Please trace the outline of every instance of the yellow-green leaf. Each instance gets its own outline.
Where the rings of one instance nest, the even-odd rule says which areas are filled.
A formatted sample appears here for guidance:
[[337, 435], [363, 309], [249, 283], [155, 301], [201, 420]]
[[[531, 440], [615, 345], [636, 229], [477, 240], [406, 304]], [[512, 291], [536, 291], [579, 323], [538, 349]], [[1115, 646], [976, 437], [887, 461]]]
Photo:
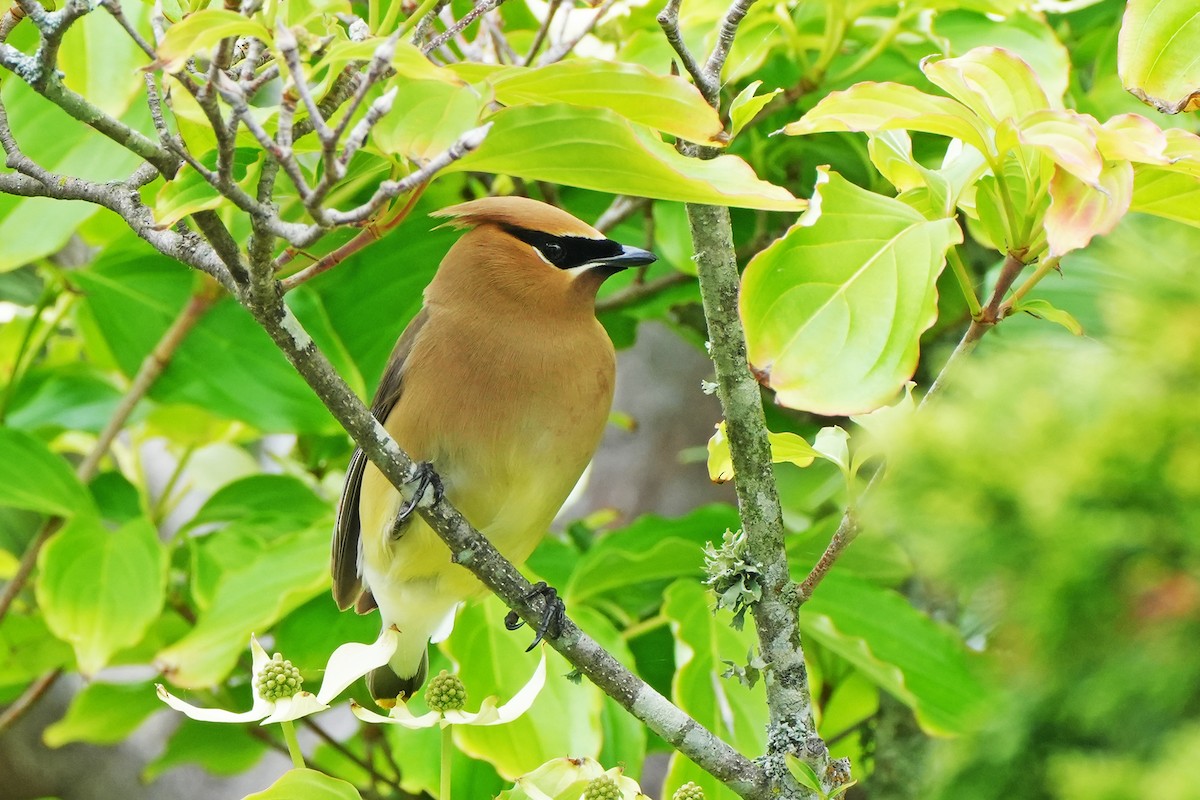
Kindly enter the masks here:
[[763, 81], [754, 81], [735, 97], [730, 106], [731, 137], [737, 136], [740, 131], [777, 95], [783, 91], [779, 88], [760, 95], [755, 94]]
[[935, 282], [944, 265], [946, 249], [963, 238], [953, 219], [930, 220], [901, 201], [862, 190], [836, 174], [821, 169], [811, 209], [784, 236], [753, 258], [744, 273], [741, 302], [751, 363], [765, 373], [781, 404], [821, 414], [841, 415], [867, 412], [888, 402], [910, 377], [917, 364], [920, 334], [937, 318]]
[[1128, 0], [1118, 39], [1118, 71], [1123, 84], [1135, 96], [1163, 113], [1175, 114], [1200, 108], [1200, 60], [1195, 57], [1200, 48], [1200, 19], [1195, 0]]
[[678, 76], [657, 75], [637, 65], [593, 59], [575, 59], [537, 68], [511, 67], [491, 74], [486, 80], [494, 89], [498, 101], [507, 105], [564, 103], [591, 108], [607, 108], [634, 122], [695, 142], [723, 146], [728, 140], [719, 117], [695, 87]]
[[986, 132], [981, 120], [966, 107], [952, 99], [928, 94], [905, 84], [864, 82], [843, 91], [830, 93], [801, 119], [782, 128], [785, 134], [796, 135], [834, 131], [872, 132], [888, 130], [905, 130], [926, 132], [958, 139], [986, 154], [989, 150]]
[[[791, 432], [768, 432], [773, 463], [791, 463], [801, 467], [807, 467], [819, 456], [824, 457], [801, 437]], [[724, 420], [716, 426], [716, 431], [707, 444], [708, 457], [707, 464], [711, 481], [723, 484], [734, 477], [734, 470], [726, 432], [726, 424]]]
[[376, 124], [371, 135], [374, 146], [386, 153], [403, 155], [410, 158], [426, 160], [446, 150], [465, 132], [477, 126], [486, 101], [470, 86], [453, 84], [441, 81], [401, 79], [392, 83], [397, 92], [392, 111], [386, 115]]
[[264, 25], [235, 11], [218, 8], [208, 8], [194, 13], [168, 29], [158, 48], [158, 63], [165, 72], [171, 73], [180, 71], [189, 58], [200, 51], [207, 51], [229, 37], [250, 36], [267, 43], [272, 40], [270, 32]]
[[165, 596], [167, 559], [154, 527], [147, 520], [139, 519], [111, 533], [94, 517], [76, 517], [54, 536], [38, 556], [39, 574], [36, 589], [38, 603], [52, 632], [74, 647], [80, 671], [89, 677], [105, 666], [116, 651], [137, 644], [152, 621], [158, 616]]
[[1003, 120], [1017, 121], [1036, 111], [1052, 107], [1032, 68], [1017, 55], [1003, 48], [991, 47], [978, 47], [960, 57], [924, 61], [922, 70], [930, 81], [941, 88], [992, 126], [996, 126]]
[[544, 106], [520, 106], [503, 109], [493, 117], [494, 126], [480, 148], [452, 165], [451, 170], [478, 171], [512, 175], [531, 180], [542, 180], [606, 192], [659, 199], [772, 210], [800, 210], [807, 205], [783, 188], [759, 179], [746, 161], [728, 154], [710, 160], [688, 159], [644, 127], [634, 125], [610, 110], [583, 108], [556, 104]]

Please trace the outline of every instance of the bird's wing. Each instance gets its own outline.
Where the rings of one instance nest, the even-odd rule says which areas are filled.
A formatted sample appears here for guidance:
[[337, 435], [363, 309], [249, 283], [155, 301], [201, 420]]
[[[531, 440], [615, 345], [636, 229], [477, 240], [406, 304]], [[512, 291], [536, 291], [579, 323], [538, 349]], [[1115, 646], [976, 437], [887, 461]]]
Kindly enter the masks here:
[[[332, 549], [331, 570], [333, 582], [333, 595], [339, 608], [344, 611], [354, 605], [361, 614], [369, 611], [376, 605], [362, 585], [359, 501], [361, 483], [368, 460], [362, 449], [358, 447], [350, 460], [336, 520]], [[407, 358], [427, 319], [427, 312], [423, 307], [405, 329], [392, 353], [377, 390], [371, 408], [373, 416], [380, 421], [385, 421], [401, 396], [403, 372]]]

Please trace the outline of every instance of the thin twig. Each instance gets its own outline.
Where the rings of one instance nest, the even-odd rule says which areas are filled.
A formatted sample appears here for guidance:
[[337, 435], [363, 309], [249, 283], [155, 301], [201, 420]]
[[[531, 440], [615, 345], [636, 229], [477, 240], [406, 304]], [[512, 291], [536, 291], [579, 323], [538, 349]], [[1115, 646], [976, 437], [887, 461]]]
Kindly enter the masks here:
[[547, 37], [548, 32], [554, 18], [564, 0], [551, 0], [548, 6], [545, 19], [541, 23], [533, 41], [526, 55], [520, 62], [522, 66], [530, 66], [536, 57]]
[[[385, 222], [367, 225], [363, 231], [344, 244], [307, 267], [280, 281], [281, 290], [285, 293], [334, 268], [351, 255], [361, 250], [380, 239], [407, 218], [427, 183], [415, 188], [404, 208], [392, 218]], [[290, 254], [282, 254], [275, 265], [277, 269], [291, 260], [283, 256]]]
[[422, 167], [400, 180], [382, 182], [372, 198], [358, 207], [347, 212], [329, 211], [327, 216], [331, 223], [336, 225], [357, 224], [373, 216], [388, 200], [411, 191], [432, 178], [434, 174], [478, 148], [483, 142], [493, 123], [489, 122], [483, 126], [467, 131], [447, 150], [431, 159]]
[[474, 7], [457, 22], [452, 25], [449, 29], [422, 46], [422, 52], [426, 54], [446, 43], [452, 39], [482, 15], [500, 6], [504, 0], [479, 0]]
[[596, 301], [596, 312], [601, 313], [615, 311], [635, 305], [643, 300], [657, 295], [670, 288], [695, 281], [693, 276], [680, 272], [675, 272], [648, 282], [636, 283]]
[[621, 195], [615, 198], [610, 205], [601, 215], [593, 227], [605, 234], [640, 210], [647, 207], [650, 201], [645, 198], [638, 198]]
[[542, 66], [560, 61], [573, 51], [586, 36], [590, 35], [595, 28], [615, 5], [616, 0], [606, 0], [594, 11], [591, 19], [575, 36], [564, 40], [550, 49], [538, 63]]
[[58, 668], [45, 673], [28, 686], [22, 694], [8, 706], [0, 717], [0, 734], [7, 730], [35, 704], [53, 685], [62, 673], [62, 669]]

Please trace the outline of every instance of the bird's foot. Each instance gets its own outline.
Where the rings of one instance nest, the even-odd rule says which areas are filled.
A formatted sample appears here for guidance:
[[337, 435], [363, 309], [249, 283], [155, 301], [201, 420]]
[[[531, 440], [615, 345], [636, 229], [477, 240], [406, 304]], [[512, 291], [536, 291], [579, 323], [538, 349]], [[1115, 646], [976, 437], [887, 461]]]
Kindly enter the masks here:
[[[556, 638], [561, 634], [562, 624], [565, 617], [565, 605], [554, 588], [549, 586], [544, 582], [540, 581], [522, 598], [527, 601], [537, 596], [544, 597], [544, 607], [541, 619], [536, 630], [536, 637], [525, 652], [533, 650], [545, 637]], [[508, 630], [515, 630], [521, 627], [524, 623], [515, 611], [510, 611], [505, 618], [505, 625]]]
[[[405, 502], [398, 511], [391, 533], [391, 539], [398, 539], [403, 533], [402, 529], [412, 515], [421, 507], [428, 507], [440, 501], [444, 494], [444, 488], [441, 480], [434, 470], [431, 462], [423, 461], [415, 463], [416, 475], [409, 485], [413, 487], [412, 499]], [[430, 489], [432, 489], [432, 499], [427, 499]]]

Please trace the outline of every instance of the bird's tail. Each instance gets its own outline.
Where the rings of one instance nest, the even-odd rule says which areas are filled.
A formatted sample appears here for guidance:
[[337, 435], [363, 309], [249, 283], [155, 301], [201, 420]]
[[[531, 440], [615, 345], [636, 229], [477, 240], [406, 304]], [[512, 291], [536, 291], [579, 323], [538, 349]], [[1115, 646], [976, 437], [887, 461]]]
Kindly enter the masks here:
[[[400, 675], [393, 663], [372, 670], [366, 677], [367, 686], [375, 702], [383, 708], [392, 708], [398, 700], [405, 702], [418, 691], [426, 679], [428, 671], [428, 650], [424, 649], [415, 673], [405, 676]], [[401, 672], [411, 672], [411, 668], [401, 670]]]

